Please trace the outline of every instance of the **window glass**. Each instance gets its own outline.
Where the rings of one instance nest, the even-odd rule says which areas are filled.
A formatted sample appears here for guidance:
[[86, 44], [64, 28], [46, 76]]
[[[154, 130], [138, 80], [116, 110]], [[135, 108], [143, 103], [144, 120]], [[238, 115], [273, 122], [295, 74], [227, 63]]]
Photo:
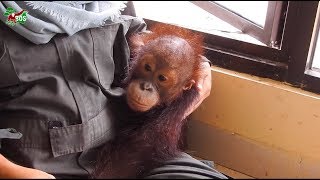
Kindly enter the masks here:
[[262, 27], [264, 27], [267, 11], [268, 5], [268, 1], [213, 1], [220, 5], [228, 9], [245, 18], [249, 20]]

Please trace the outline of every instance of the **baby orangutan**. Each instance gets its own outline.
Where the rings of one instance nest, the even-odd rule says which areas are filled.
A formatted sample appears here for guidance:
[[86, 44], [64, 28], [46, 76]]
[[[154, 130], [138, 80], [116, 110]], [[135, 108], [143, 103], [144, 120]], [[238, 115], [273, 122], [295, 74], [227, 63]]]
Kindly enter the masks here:
[[127, 114], [118, 127], [114, 139], [107, 143], [104, 148], [99, 157], [96, 168], [93, 174], [94, 178], [139, 178], [144, 176], [147, 172], [156, 167], [161, 166], [163, 162], [176, 157], [181, 151], [181, 136], [182, 128], [186, 121], [184, 116], [189, 107], [199, 95], [195, 85], [198, 79], [203, 51], [202, 47], [203, 43], [202, 37], [188, 30], [170, 25], [156, 25], [151, 30], [152, 33], [148, 33], [141, 35], [137, 34], [130, 38], [132, 53], [132, 59], [129, 74], [123, 84], [126, 91], [125, 101], [128, 109], [124, 111], [120, 110], [122, 114]]

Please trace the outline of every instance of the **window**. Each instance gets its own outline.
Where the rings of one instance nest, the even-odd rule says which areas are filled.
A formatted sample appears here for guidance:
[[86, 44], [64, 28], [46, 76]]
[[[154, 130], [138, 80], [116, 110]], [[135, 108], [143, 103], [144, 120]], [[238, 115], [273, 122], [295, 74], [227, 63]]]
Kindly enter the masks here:
[[244, 33], [252, 36], [256, 38], [268, 46], [273, 47], [279, 47], [279, 41], [278, 30], [282, 7], [284, 3], [280, 1], [192, 1], [192, 3], [198, 6], [224, 21], [234, 26], [240, 30]]
[[[289, 83], [293, 86], [299, 87], [313, 92], [320, 93], [320, 41], [318, 44], [319, 25], [318, 1], [255, 1], [250, 2], [240, 1], [184, 1], [156, 2], [158, 1], [147, 2], [133, 1], [137, 16], [142, 16], [150, 27], [154, 23], [168, 23], [191, 29], [195, 31], [200, 32], [205, 36], [205, 41], [206, 57], [211, 60], [214, 65], [228, 69]], [[247, 11], [243, 11], [242, 7], [236, 3], [242, 3]], [[259, 5], [259, 14], [254, 12]], [[250, 16], [253, 14], [257, 16]]]
[[302, 88], [313, 92], [320, 93], [320, 81], [319, 77], [314, 69], [311, 69], [309, 65], [310, 61], [310, 57], [314, 54], [314, 48], [313, 43], [317, 33], [314, 29], [318, 29], [316, 18], [318, 7], [318, 1], [313, 1], [305, 2], [299, 1], [295, 2], [290, 0], [289, 3], [285, 26], [285, 30], [283, 36], [283, 41], [285, 41], [284, 48], [288, 55], [288, 68], [286, 81], [292, 84]]
[[307, 73], [317, 75], [315, 76], [320, 77], [320, 38], [319, 34], [320, 18], [319, 20], [320, 15], [319, 6], [318, 6], [316, 18], [314, 28], [313, 34], [309, 51], [309, 55], [306, 67], [306, 71]]

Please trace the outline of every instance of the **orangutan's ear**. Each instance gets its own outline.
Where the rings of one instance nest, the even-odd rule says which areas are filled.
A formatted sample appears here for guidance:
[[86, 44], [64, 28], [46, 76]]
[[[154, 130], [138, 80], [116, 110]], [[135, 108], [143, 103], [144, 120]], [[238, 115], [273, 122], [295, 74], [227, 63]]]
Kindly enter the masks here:
[[141, 32], [136, 34], [132, 36], [131, 37], [130, 39], [131, 47], [134, 48], [134, 49], [143, 47], [145, 44], [144, 40], [143, 42], [143, 37], [148, 34], [153, 33], [150, 31], [146, 31], [148, 30]]
[[190, 80], [184, 85], [183, 90], [188, 90], [192, 88], [195, 83], [195, 80], [192, 79]]
[[130, 46], [134, 49], [138, 49], [144, 46], [145, 45], [142, 38], [140, 34], [135, 34], [137, 35], [133, 35], [130, 39]]

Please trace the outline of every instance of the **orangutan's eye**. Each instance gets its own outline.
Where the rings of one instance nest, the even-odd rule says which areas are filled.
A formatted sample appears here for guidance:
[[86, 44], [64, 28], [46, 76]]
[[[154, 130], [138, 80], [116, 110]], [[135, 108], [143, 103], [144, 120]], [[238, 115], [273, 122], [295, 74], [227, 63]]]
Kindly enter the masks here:
[[151, 71], [151, 66], [149, 64], [145, 64], [145, 70], [147, 71]]
[[167, 80], [167, 78], [165, 76], [161, 75], [158, 76], [159, 81], [163, 81], [162, 82]]

